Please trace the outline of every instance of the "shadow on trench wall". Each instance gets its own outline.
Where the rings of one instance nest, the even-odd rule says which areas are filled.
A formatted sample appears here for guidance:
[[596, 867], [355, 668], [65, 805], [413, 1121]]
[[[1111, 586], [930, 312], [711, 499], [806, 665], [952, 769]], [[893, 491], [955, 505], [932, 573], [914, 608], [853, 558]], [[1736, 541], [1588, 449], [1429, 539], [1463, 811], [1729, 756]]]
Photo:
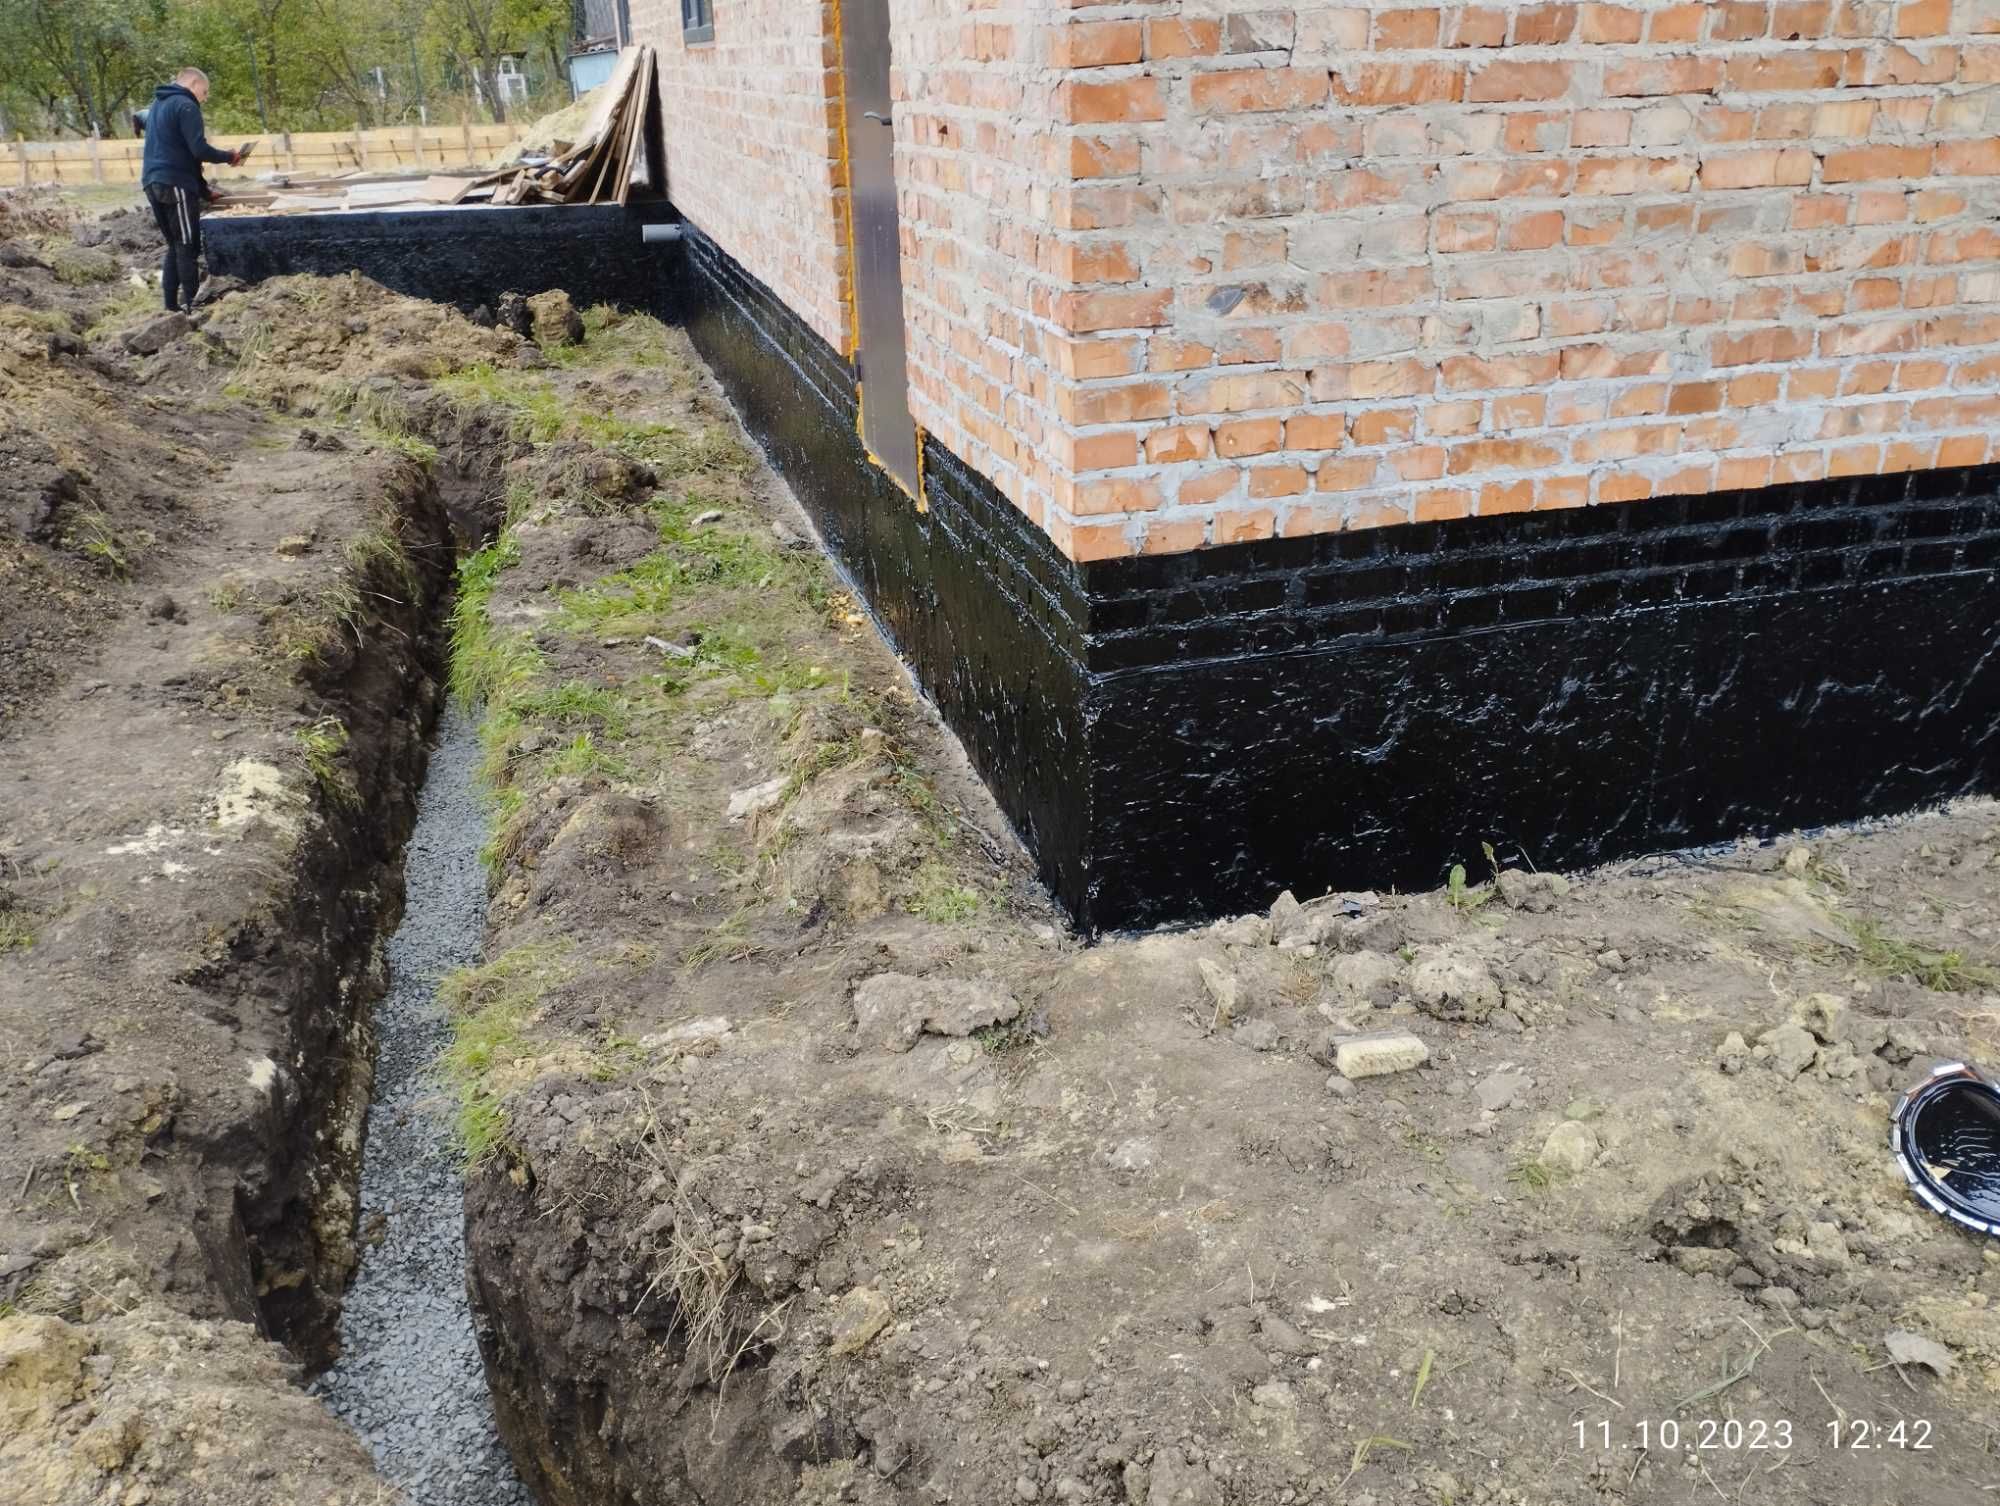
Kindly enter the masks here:
[[1076, 566], [979, 474], [927, 442], [925, 514], [868, 462], [856, 432], [854, 368], [694, 225], [675, 246], [641, 247], [641, 226], [673, 211], [552, 208], [217, 220], [209, 234], [215, 267], [242, 277], [358, 269], [400, 291], [472, 307], [506, 291], [565, 287], [579, 303], [614, 302], [682, 323], [932, 695], [1066, 906], [1087, 931], [1182, 921], [1266, 906], [1280, 888], [1430, 887], [1491, 841], [1503, 857], [1555, 868], [1918, 807], [2000, 785], [2000, 466], [1838, 479], [1705, 496], [1391, 527]]

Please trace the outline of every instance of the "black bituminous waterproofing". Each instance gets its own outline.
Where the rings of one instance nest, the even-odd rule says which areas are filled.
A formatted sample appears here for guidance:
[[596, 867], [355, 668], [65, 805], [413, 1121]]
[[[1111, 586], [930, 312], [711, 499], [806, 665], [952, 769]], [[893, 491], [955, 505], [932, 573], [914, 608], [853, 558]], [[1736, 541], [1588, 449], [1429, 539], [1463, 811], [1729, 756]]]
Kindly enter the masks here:
[[1921, 1200], [1951, 1220], [1984, 1234], [2000, 1234], [2000, 1085], [1964, 1063], [1944, 1063], [1905, 1093], [1891, 1121], [1891, 1147], [1902, 1171]]

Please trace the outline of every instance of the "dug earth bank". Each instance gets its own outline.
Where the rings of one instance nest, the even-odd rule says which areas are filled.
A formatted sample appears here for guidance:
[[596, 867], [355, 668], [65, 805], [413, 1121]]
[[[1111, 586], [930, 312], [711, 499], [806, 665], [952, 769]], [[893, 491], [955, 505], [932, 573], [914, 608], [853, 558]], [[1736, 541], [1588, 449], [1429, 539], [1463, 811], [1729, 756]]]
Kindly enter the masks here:
[[[0, 532], [7, 635], [56, 646], [6, 682], [0, 981], [0, 1477], [30, 1502], [374, 1500], [366, 1451], [294, 1383], [324, 1352], [356, 1251], [352, 1190], [375, 948], [398, 906], [394, 864], [445, 664], [425, 647], [451, 540], [499, 530], [459, 567], [448, 675], [479, 717], [492, 899], [482, 964], [448, 979], [447, 1097], [466, 1163], [470, 1281], [500, 1425], [530, 1484], [555, 1503], [1124, 1502], [1129, 1504], [1989, 1501], [2000, 1291], [1995, 1252], [1914, 1203], [1885, 1146], [1894, 1095], [1937, 1057], [1994, 1057], [2000, 809], [1977, 802], [1897, 824], [1554, 879], [1514, 852], [1430, 895], [1333, 895], [1198, 930], [1082, 942], [1047, 903], [993, 807], [721, 402], [681, 335], [642, 318], [546, 319], [539, 344], [352, 281], [285, 280], [232, 296], [143, 356], [45, 275], [0, 367], [46, 470], [37, 524]], [[1835, 1446], [1858, 1420], [1881, 1448]]]

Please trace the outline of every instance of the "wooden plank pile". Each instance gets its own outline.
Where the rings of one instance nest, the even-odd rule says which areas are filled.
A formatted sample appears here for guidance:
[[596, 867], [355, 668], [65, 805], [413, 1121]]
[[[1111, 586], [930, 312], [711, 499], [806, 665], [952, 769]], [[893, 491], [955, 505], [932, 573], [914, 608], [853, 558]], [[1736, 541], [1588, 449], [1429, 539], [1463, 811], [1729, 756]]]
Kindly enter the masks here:
[[479, 182], [463, 198], [464, 203], [484, 199], [489, 188], [493, 204], [627, 204], [635, 192], [656, 192], [663, 186], [659, 144], [659, 103], [656, 52], [650, 47], [634, 46], [624, 49], [612, 78], [603, 86], [594, 110], [573, 144], [558, 144], [547, 160], [510, 167]]

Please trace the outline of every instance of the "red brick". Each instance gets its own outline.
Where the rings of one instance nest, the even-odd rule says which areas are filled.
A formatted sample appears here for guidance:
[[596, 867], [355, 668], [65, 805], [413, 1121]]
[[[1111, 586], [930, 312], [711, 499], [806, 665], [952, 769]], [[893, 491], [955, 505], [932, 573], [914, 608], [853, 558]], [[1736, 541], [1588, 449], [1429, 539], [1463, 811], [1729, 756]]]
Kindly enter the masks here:
[[1072, 80], [1063, 86], [1064, 120], [1072, 124], [1160, 121], [1166, 116], [1159, 80], [1151, 77], [1136, 77], [1117, 81], [1098, 83]]
[[1929, 176], [1934, 151], [1928, 146], [1903, 146], [1878, 145], [1827, 152], [1822, 163], [1822, 180], [1831, 183], [1883, 179], [1914, 180]]
[[1607, 65], [1603, 93], [1611, 97], [1643, 97], [1696, 93], [1713, 93], [1723, 84], [1724, 66], [1719, 58], [1690, 56], [1638, 60]]
[[1275, 513], [1269, 508], [1225, 510], [1217, 514], [1211, 525], [1212, 542], [1217, 545], [1254, 541], [1274, 537]]
[[1630, 6], [1592, 3], [1581, 6], [1578, 36], [1582, 42], [1606, 44], [1637, 43], [1644, 32], [1645, 12]]
[[1175, 19], [1157, 19], [1146, 22], [1145, 48], [1148, 58], [1165, 59], [1216, 55], [1221, 49], [1221, 24], [1219, 20], [1187, 17]]
[[1154, 429], [1146, 438], [1145, 451], [1149, 463], [1162, 465], [1204, 459], [1211, 453], [1211, 435], [1207, 425], [1170, 425]]
[[1434, 7], [1383, 11], [1377, 14], [1375, 20], [1374, 51], [1433, 48], [1437, 45], [1440, 34], [1440, 11]]
[[1311, 414], [1297, 414], [1286, 421], [1283, 444], [1290, 450], [1325, 450], [1337, 448], [1345, 437], [1347, 422], [1345, 415], [1336, 413], [1323, 415]]
[[1141, 552], [1147, 554], [1161, 554], [1182, 553], [1199, 547], [1207, 541], [1208, 519], [1203, 517], [1183, 519], [1153, 519], [1147, 526]]
[[1449, 452], [1449, 469], [1451, 474], [1458, 475], [1487, 470], [1541, 469], [1560, 463], [1564, 455], [1559, 447], [1542, 440], [1512, 439], [1478, 439], [1452, 446]]
[[1157, 326], [1167, 324], [1173, 295], [1171, 288], [1131, 292], [1069, 292], [1060, 297], [1055, 311], [1058, 326], [1071, 332], [1084, 333], [1115, 329]]
[[1532, 510], [1539, 487], [1533, 479], [1523, 479], [1518, 481], [1490, 482], [1482, 487], [1479, 494], [1478, 513], [1483, 516]]
[[1310, 480], [1309, 473], [1304, 467], [1296, 465], [1269, 465], [1250, 468], [1247, 473], [1247, 494], [1253, 499], [1271, 499], [1302, 494], [1309, 490]]
[[1748, 93], [1805, 91], [1831, 89], [1840, 84], [1845, 55], [1837, 51], [1799, 50], [1735, 57], [1727, 65], [1727, 80], [1729, 89]]
[[1051, 42], [1050, 63], [1054, 68], [1075, 69], [1138, 63], [1144, 55], [1142, 25], [1139, 21], [1104, 21], [1100, 22], [1074, 22], [1055, 31]]
[[1489, 63], [1473, 72], [1465, 90], [1465, 99], [1471, 103], [1507, 102], [1558, 99], [1568, 92], [1572, 79], [1571, 65], [1561, 62], [1503, 60]]
[[1283, 442], [1283, 421], [1278, 418], [1263, 418], [1222, 424], [1215, 429], [1214, 440], [1216, 454], [1224, 458], [1243, 458], [1270, 453], [1280, 448]]
[[1380, 462], [1370, 457], [1355, 457], [1341, 460], [1328, 460], [1319, 466], [1315, 475], [1316, 491], [1332, 492], [1364, 489], [1375, 485]]
[[1648, 40], [1656, 44], [1699, 41], [1705, 23], [1707, 7], [1706, 0], [1698, 0], [1698, 3], [1686, 3], [1666, 6], [1653, 12], [1649, 21]]
[[1775, 5], [1770, 35], [1774, 40], [1787, 41], [1818, 40], [1826, 35], [1832, 11], [1831, 0], [1781, 0]]
[[1456, 5], [1444, 13], [1444, 41], [1446, 46], [1464, 48], [1492, 48], [1505, 46], [1509, 23], [1509, 13], [1500, 7], [1471, 5], [1461, 7]]
[[1573, 4], [1533, 4], [1524, 6], [1517, 12], [1512, 39], [1515, 46], [1552, 45], [1569, 41], [1576, 29], [1579, 9]]
[[1804, 329], [1764, 329], [1743, 334], [1718, 336], [1710, 346], [1711, 364], [1717, 367], [1779, 363], [1797, 360], [1811, 352], [1813, 340], [1811, 331]]
[[1815, 155], [1805, 148], [1754, 152], [1702, 158], [1698, 182], [1703, 191], [1804, 186], [1811, 182], [1815, 163]]
[[1352, 64], [1336, 77], [1333, 90], [1340, 104], [1355, 107], [1432, 104], [1459, 101], [1464, 90], [1464, 72], [1458, 65], [1447, 63], [1367, 63]]
[[1354, 415], [1349, 426], [1350, 438], [1355, 445], [1370, 446], [1404, 442], [1413, 436], [1416, 423], [1416, 410], [1408, 408], [1370, 410]]
[[1237, 70], [1199, 74], [1191, 81], [1191, 97], [1196, 113], [1209, 115], [1283, 111], [1305, 109], [1325, 101], [1330, 88], [1325, 70], [1297, 68]]
[[1743, 41], [1760, 39], [1767, 35], [1770, 23], [1770, 6], [1767, 0], [1723, 0], [1710, 8], [1709, 37], [1717, 41]]
[[1951, 176], [1983, 176], [2000, 175], [2000, 137], [1979, 140], [1942, 142], [1936, 147], [1935, 165], [1937, 174]]

